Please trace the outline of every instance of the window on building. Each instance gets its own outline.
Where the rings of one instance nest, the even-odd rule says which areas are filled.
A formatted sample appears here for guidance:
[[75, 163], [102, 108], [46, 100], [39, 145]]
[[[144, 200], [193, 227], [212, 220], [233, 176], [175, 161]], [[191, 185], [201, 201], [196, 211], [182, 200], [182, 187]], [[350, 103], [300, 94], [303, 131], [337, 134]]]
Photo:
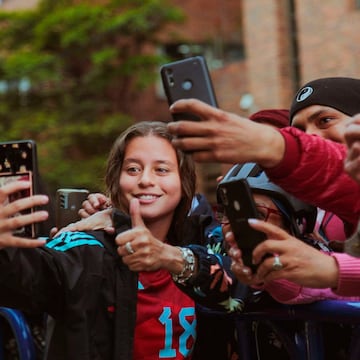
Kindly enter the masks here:
[[175, 60], [195, 56], [202, 55], [206, 58], [209, 68], [212, 69], [219, 68], [229, 63], [242, 60], [244, 57], [244, 49], [242, 45], [233, 43], [221, 43], [217, 44], [201, 43], [171, 43], [164, 45], [162, 51], [165, 55]]

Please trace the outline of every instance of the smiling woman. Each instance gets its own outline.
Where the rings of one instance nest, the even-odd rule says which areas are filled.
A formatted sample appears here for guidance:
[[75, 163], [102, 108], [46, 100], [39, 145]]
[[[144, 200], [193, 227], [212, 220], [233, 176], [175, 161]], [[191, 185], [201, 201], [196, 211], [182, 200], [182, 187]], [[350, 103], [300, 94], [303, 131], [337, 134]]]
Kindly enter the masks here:
[[[47, 242], [45, 247], [34, 249], [9, 249], [11, 243], [4, 243], [4, 249], [0, 251], [0, 282], [8, 289], [0, 298], [11, 299], [11, 305], [27, 309], [40, 309], [51, 315], [55, 330], [49, 340], [47, 358], [80, 359], [109, 358], [133, 359], [197, 359], [193, 356], [195, 345], [199, 350], [199, 342], [195, 343], [200, 327], [195, 306], [196, 302], [227, 312], [242, 311], [242, 300], [234, 300], [235, 281], [224, 269], [230, 269], [230, 261], [225, 255], [215, 253], [206, 247], [205, 228], [210, 217], [188, 215], [195, 192], [195, 168], [192, 156], [174, 148], [165, 122], [141, 122], [133, 125], [118, 137], [109, 154], [105, 180], [113, 209], [105, 209], [107, 220], [111, 220], [116, 233], [108, 234], [103, 230], [63, 232]], [[227, 340], [220, 342], [212, 342], [216, 348], [217, 358], [227, 359]], [[210, 358], [202, 351], [215, 349], [207, 344], [199, 353], [201, 358]], [[82, 348], [88, 348], [88, 353], [84, 356]], [[22, 275], [25, 271], [28, 275], [25, 280]], [[64, 337], [67, 346], [62, 346]], [[233, 325], [229, 319], [229, 330]], [[85, 347], [76, 346], [81, 342]], [[27, 294], [25, 298], [18, 293]], [[22, 270], [17, 273], [14, 268]]]

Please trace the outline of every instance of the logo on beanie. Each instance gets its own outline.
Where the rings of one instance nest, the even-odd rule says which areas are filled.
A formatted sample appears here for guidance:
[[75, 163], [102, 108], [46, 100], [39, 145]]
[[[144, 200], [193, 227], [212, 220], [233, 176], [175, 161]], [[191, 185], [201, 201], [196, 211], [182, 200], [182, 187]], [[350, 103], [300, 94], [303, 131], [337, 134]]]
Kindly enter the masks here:
[[309, 97], [313, 92], [313, 88], [308, 86], [308, 87], [303, 88], [298, 94], [296, 98], [296, 101], [299, 102], [303, 101]]

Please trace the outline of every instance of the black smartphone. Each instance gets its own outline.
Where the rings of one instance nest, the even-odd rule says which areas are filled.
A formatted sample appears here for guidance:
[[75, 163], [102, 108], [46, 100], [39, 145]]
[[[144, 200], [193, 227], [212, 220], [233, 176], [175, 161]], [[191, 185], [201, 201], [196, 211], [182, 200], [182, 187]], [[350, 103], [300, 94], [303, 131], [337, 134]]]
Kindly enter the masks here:
[[242, 252], [242, 258], [245, 265], [249, 267], [254, 271], [256, 268], [252, 263], [252, 254], [253, 250], [258, 244], [266, 239], [266, 235], [265, 234], [254, 229], [249, 225], [247, 220], [250, 218], [259, 218], [259, 216], [250, 186], [245, 179], [238, 179], [240, 180], [228, 181], [223, 183], [219, 183], [218, 188], [221, 204], [223, 207], [225, 215], [229, 222], [237, 243]]
[[78, 212], [82, 206], [82, 204], [87, 198], [90, 192], [86, 189], [62, 188], [57, 190], [56, 197], [56, 228], [60, 229], [66, 226], [71, 223], [75, 222], [81, 219]]
[[[12, 141], [0, 142], [0, 187], [12, 182], [19, 180], [26, 180], [31, 182], [31, 188], [11, 195], [9, 196], [7, 201], [10, 202], [26, 197], [31, 196], [38, 193], [38, 173], [37, 160], [36, 143], [32, 140], [18, 140]], [[31, 224], [18, 229], [14, 231], [14, 235], [23, 237], [34, 238], [39, 237], [39, 224]], [[19, 215], [28, 214], [34, 212], [35, 208], [19, 212]]]
[[[198, 99], [206, 103], [215, 107], [219, 107], [218, 106], [212, 82], [205, 58], [201, 56], [197, 56], [180, 60], [163, 65], [160, 69], [160, 72], [163, 86], [169, 105], [180, 99], [193, 98]], [[174, 120], [199, 120], [198, 117], [193, 114], [178, 113], [173, 115]]]

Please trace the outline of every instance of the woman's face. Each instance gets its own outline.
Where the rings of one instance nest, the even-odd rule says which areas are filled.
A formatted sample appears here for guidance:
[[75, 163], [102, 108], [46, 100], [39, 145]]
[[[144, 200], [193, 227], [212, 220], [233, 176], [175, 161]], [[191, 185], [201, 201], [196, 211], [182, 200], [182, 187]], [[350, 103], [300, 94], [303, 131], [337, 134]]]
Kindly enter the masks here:
[[137, 198], [140, 203], [140, 209], [142, 217], [145, 223], [168, 219], [171, 223], [174, 212], [180, 201], [182, 194], [178, 163], [175, 150], [171, 144], [165, 139], [157, 136], [150, 135], [143, 137], [137, 137], [131, 140], [126, 147], [123, 164], [121, 169], [119, 183], [121, 194], [121, 201], [124, 207], [128, 208], [129, 201], [133, 198]]
[[265, 195], [261, 194], [254, 194], [254, 198], [255, 202], [259, 215], [261, 219], [270, 223], [278, 226], [282, 228], [285, 228], [283, 220], [283, 216], [274, 203], [271, 199], [271, 198]]
[[301, 110], [296, 113], [292, 120], [292, 126], [293, 126], [309, 134], [314, 134], [329, 140], [340, 143], [345, 143], [344, 134], [347, 124], [353, 118], [333, 108], [320, 105], [312, 105]]

